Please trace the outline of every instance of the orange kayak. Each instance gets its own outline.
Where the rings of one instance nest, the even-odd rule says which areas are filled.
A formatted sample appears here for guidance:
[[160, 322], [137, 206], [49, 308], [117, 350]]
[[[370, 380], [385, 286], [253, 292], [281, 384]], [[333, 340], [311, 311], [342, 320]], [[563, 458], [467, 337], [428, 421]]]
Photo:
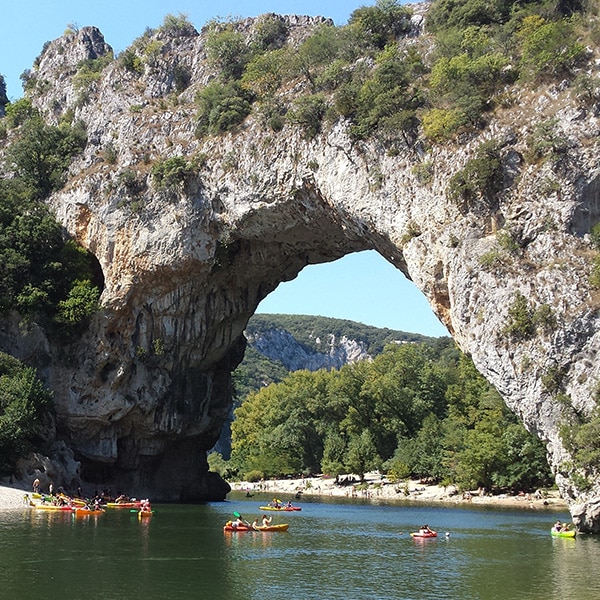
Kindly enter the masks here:
[[82, 507], [76, 507], [75, 512], [76, 516], [83, 516], [96, 515], [103, 514], [105, 511], [102, 509], [89, 509]]
[[223, 527], [224, 531], [229, 532], [247, 532], [251, 531], [276, 532], [283, 532], [288, 530], [290, 524], [282, 524], [263, 526], [258, 526], [255, 528], [250, 527], [245, 525], [241, 526], [233, 526], [230, 521]]

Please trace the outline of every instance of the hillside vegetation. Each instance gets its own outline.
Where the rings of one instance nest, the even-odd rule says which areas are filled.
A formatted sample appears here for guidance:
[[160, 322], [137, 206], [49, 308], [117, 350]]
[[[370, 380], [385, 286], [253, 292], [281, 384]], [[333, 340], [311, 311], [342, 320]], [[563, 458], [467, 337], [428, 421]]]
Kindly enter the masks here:
[[375, 356], [381, 353], [387, 343], [423, 342], [434, 347], [445, 347], [449, 338], [437, 338], [385, 328], [374, 327], [350, 320], [319, 316], [272, 314], [256, 314], [251, 317], [244, 334], [250, 341], [242, 362], [233, 373], [235, 397], [235, 406], [239, 405], [251, 392], [255, 392], [272, 383], [279, 383], [292, 372], [285, 366], [280, 358], [269, 358], [255, 348], [256, 341], [266, 334], [274, 330], [285, 332], [291, 335], [295, 341], [311, 353], [328, 353], [331, 339], [334, 347], [344, 338], [364, 345], [369, 356]]
[[324, 23], [298, 45], [289, 42], [285, 24], [274, 15], [263, 16], [249, 45], [234, 21], [212, 21], [208, 26], [207, 53], [220, 75], [198, 94], [198, 136], [234, 130], [252, 111], [263, 116], [265, 125], [278, 132], [286, 122], [301, 127], [309, 138], [341, 118], [348, 120], [350, 133], [356, 141], [375, 136], [392, 149], [414, 143], [421, 135], [437, 144], [485, 127], [488, 113], [511, 103], [511, 89], [530, 88], [566, 78], [573, 80], [573, 93], [579, 102], [591, 102], [598, 96], [598, 84], [585, 72], [598, 38], [596, 3], [540, 1], [523, 2], [499, 1], [484, 5], [477, 0], [436, 0], [428, 6], [425, 24], [426, 36], [414, 37], [413, 8], [396, 0], [378, 0], [375, 5], [355, 9], [345, 27]]
[[333, 337], [338, 341], [344, 337], [364, 343], [369, 354], [379, 354], [387, 343], [422, 342], [435, 343], [438, 339], [415, 333], [410, 333], [392, 329], [375, 327], [349, 320], [318, 316], [273, 314], [254, 314], [247, 326], [246, 331], [249, 337], [257, 336], [272, 328], [288, 331], [299, 343], [314, 351], [323, 351], [328, 340]]

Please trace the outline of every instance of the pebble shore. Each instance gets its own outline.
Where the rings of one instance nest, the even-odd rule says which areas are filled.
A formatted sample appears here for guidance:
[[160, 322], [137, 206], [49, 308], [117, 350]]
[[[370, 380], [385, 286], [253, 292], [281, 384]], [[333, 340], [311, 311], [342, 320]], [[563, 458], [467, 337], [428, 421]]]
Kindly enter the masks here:
[[459, 493], [454, 486], [429, 485], [415, 480], [394, 484], [388, 482], [377, 473], [368, 473], [362, 484], [357, 476], [347, 476], [338, 482], [334, 478], [318, 477], [295, 479], [269, 480], [257, 483], [252, 483], [243, 481], [230, 483], [232, 490], [253, 493], [269, 493], [285, 502], [289, 500], [299, 502], [295, 495], [304, 496], [350, 497], [363, 498], [375, 501], [401, 501], [458, 503], [484, 505], [511, 506], [517, 508], [531, 508], [568, 510], [567, 503], [561, 498], [556, 490], [541, 490], [537, 493], [512, 495], [506, 494], [492, 495], [479, 490], [464, 494]]

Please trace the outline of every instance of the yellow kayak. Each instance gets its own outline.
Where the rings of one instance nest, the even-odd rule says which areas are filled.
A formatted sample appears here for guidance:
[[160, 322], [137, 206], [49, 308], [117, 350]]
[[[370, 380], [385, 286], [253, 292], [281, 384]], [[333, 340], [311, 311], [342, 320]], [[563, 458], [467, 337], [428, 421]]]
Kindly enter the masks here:
[[62, 506], [50, 504], [37, 504], [36, 503], [35, 508], [40, 510], [57, 511], [64, 511], [73, 512], [73, 507], [67, 506]]

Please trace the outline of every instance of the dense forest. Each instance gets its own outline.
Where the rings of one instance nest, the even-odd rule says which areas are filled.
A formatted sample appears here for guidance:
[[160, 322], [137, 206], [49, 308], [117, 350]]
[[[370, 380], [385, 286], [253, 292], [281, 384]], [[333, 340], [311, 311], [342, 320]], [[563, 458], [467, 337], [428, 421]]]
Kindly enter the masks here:
[[309, 353], [325, 353], [330, 350], [329, 343], [332, 337], [338, 345], [342, 339], [346, 338], [361, 344], [369, 356], [374, 356], [380, 353], [387, 343], [416, 342], [424, 342], [434, 345], [446, 343], [444, 338], [437, 338], [385, 328], [379, 328], [348, 320], [317, 316], [274, 314], [254, 314], [246, 326], [245, 334], [249, 342], [242, 362], [233, 373], [234, 389], [234, 405], [238, 406], [249, 393], [257, 391], [268, 384], [280, 382], [292, 372], [278, 357], [270, 358], [255, 348], [255, 341], [273, 330], [286, 332]]

